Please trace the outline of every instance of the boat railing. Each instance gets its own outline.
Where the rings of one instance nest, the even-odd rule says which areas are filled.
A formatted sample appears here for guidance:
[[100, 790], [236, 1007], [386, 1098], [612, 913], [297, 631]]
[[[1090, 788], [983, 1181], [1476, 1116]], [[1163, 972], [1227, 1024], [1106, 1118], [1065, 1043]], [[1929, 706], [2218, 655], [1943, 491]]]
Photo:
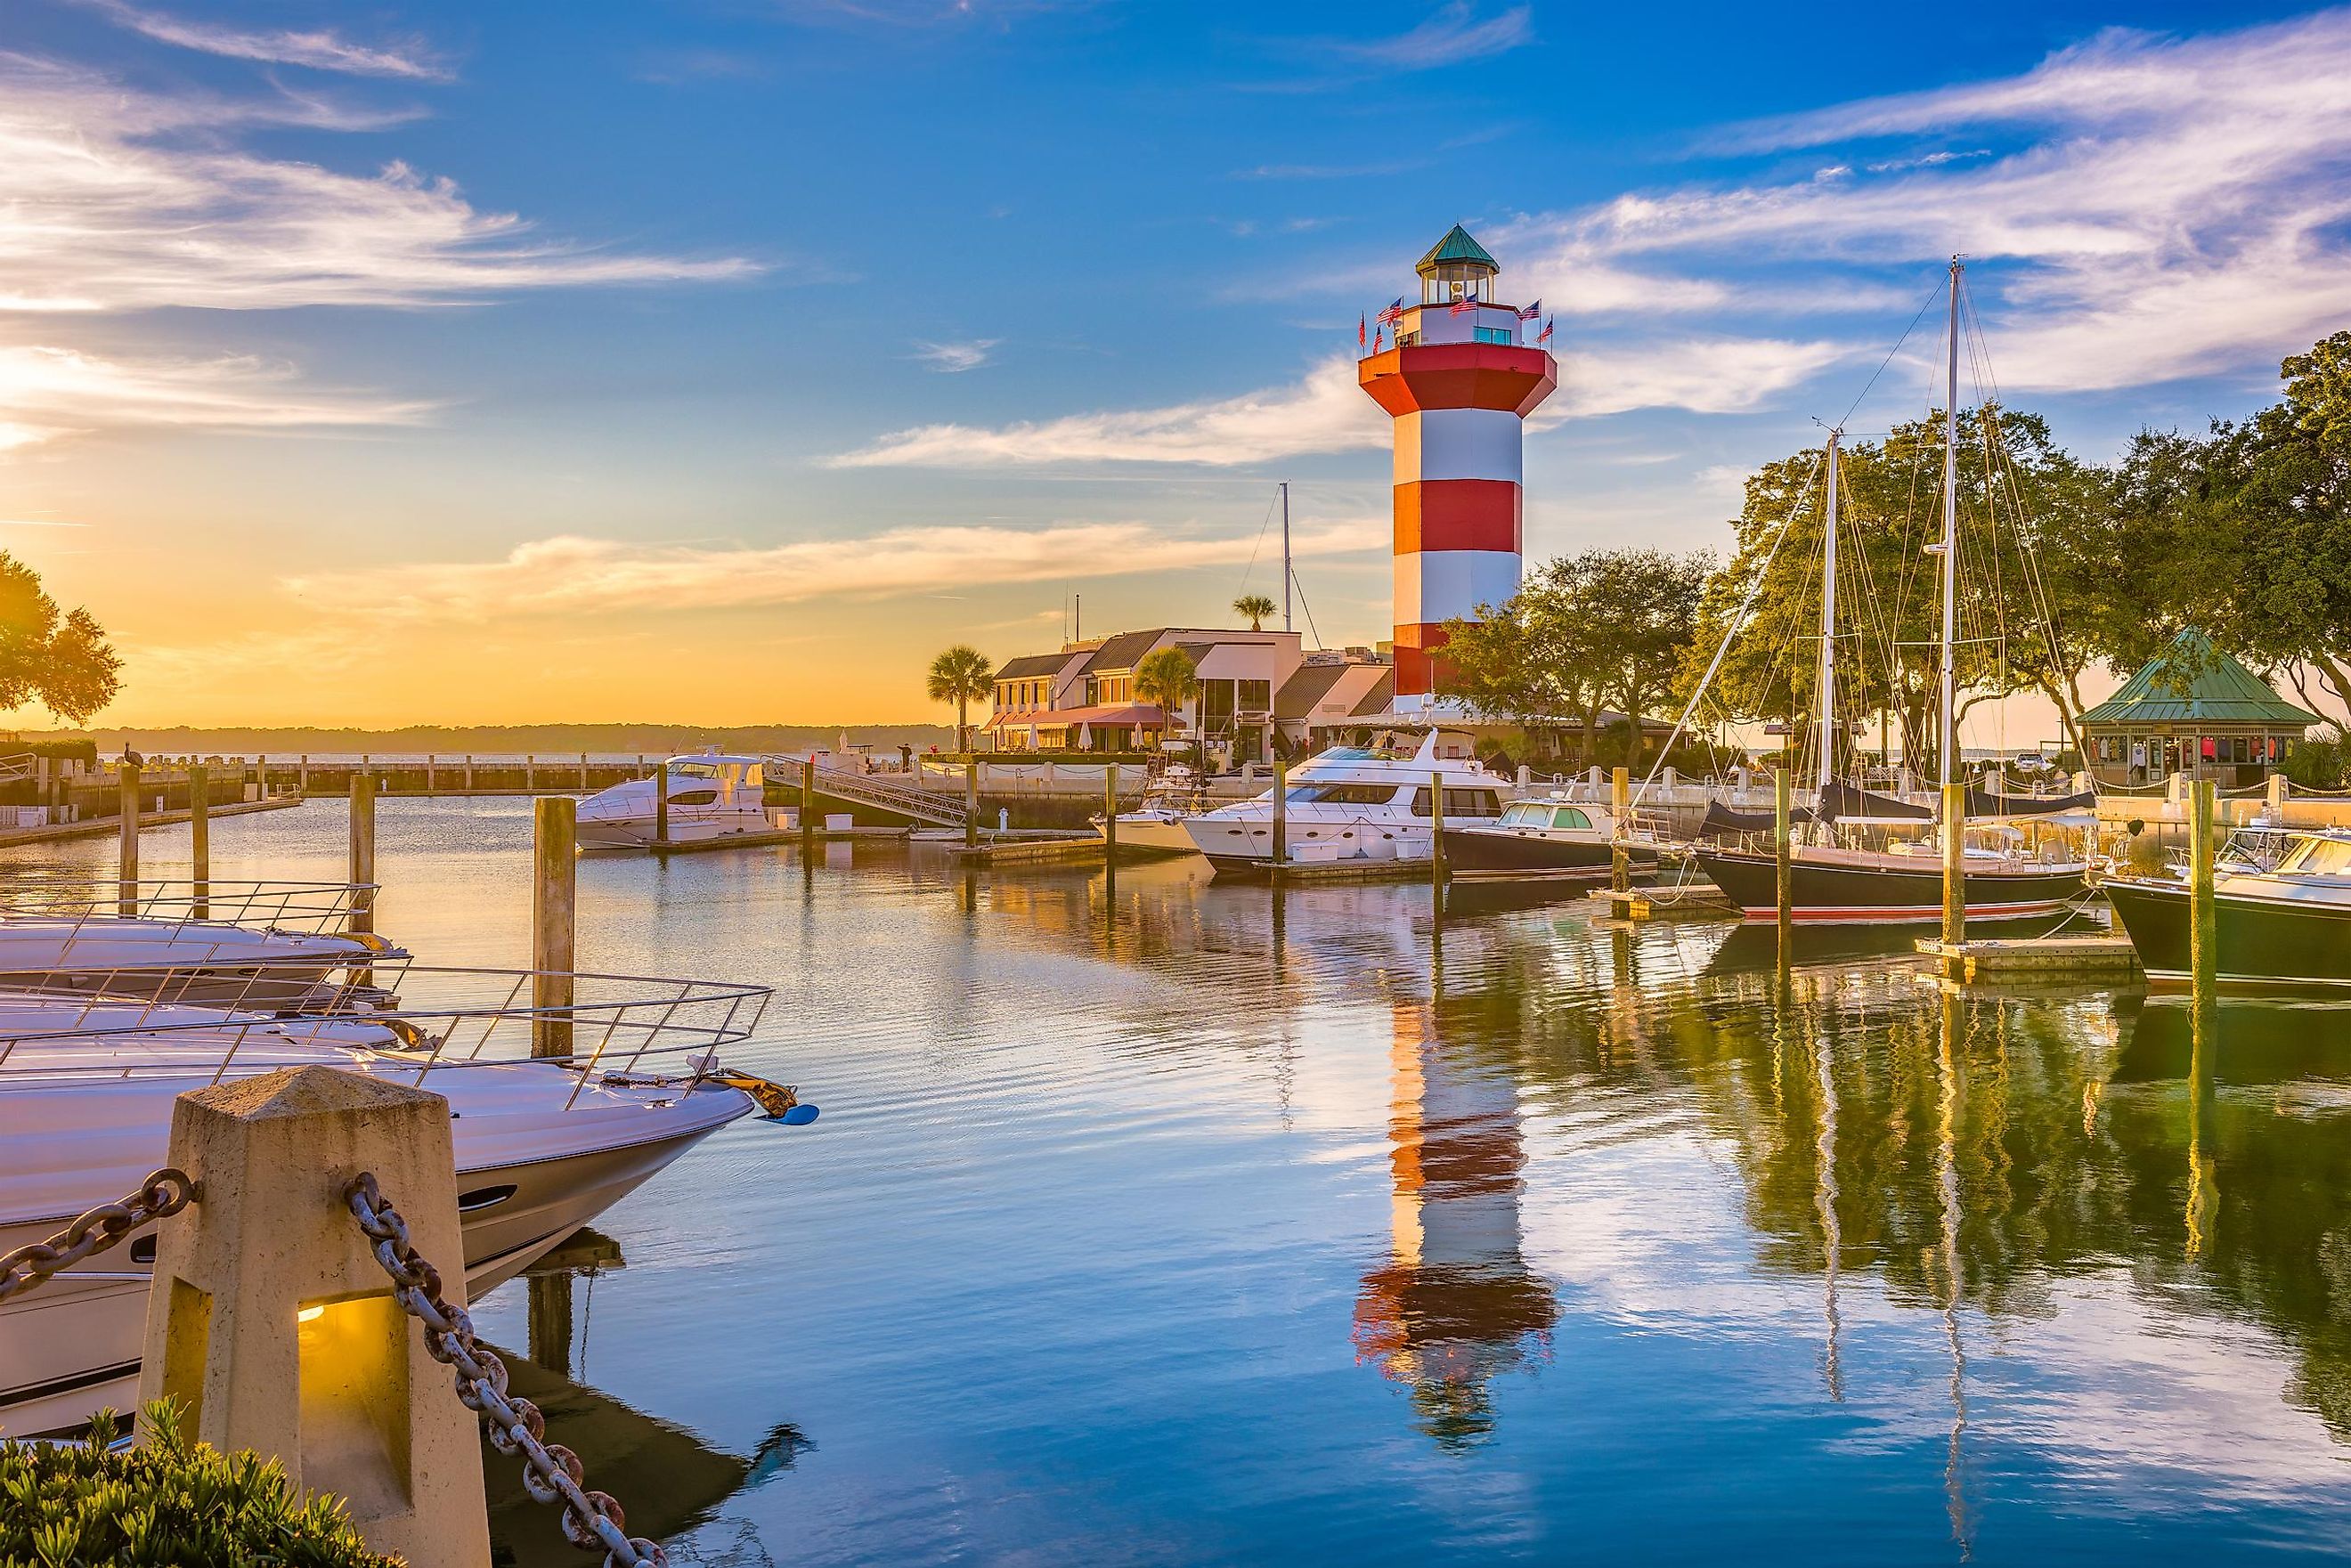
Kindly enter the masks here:
[[269, 880], [99, 877], [78, 873], [60, 877], [14, 873], [0, 886], [0, 918], [58, 920], [94, 925], [130, 917], [181, 925], [225, 925], [304, 936], [345, 929], [354, 911], [371, 906], [379, 890], [375, 883]]
[[[574, 1079], [567, 1109], [591, 1082], [699, 1083], [722, 1071], [717, 1052], [752, 1039], [761, 1026], [773, 988], [752, 984], [603, 973], [401, 965], [396, 992], [358, 983], [295, 1016], [76, 995], [52, 998], [80, 1010], [62, 1024], [26, 1029], [0, 1020], [0, 1088], [26, 1077], [107, 1082], [149, 1077], [203, 1078], [216, 1084], [245, 1061], [260, 1071], [274, 1045], [327, 1046], [369, 1061], [372, 1071], [427, 1088], [444, 1072], [535, 1063]], [[58, 1062], [54, 1047], [136, 1051], [120, 1061]], [[38, 990], [11, 993], [20, 998], [43, 998]]]

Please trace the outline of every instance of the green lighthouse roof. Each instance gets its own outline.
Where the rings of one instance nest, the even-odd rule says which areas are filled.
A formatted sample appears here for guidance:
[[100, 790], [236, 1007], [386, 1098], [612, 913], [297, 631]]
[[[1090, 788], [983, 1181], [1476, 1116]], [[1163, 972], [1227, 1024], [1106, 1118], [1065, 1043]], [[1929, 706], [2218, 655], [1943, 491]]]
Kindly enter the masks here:
[[2085, 725], [2125, 725], [2191, 721], [2310, 727], [2323, 722], [2320, 716], [2283, 699], [2236, 658], [2212, 646], [2201, 632], [2190, 628], [2179, 632], [2169, 648], [2134, 674], [2113, 696], [2081, 714], [2079, 722]]
[[1430, 273], [1441, 263], [1467, 263], [1484, 266], [1499, 274], [1499, 263], [1458, 223], [1417, 263], [1416, 271], [1424, 275]]

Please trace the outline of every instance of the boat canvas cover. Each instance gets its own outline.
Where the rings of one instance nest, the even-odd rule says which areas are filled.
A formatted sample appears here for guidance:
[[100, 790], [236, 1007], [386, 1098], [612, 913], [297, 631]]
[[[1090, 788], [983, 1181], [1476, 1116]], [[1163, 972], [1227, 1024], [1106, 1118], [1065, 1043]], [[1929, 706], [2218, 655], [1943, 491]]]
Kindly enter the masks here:
[[2045, 797], [1996, 795], [1971, 786], [1967, 794], [1967, 811], [1970, 818], [2036, 817], [2094, 810], [2098, 802], [2095, 793], [2088, 791]]
[[[1738, 810], [1717, 800], [1710, 800], [1695, 836], [1701, 839], [1732, 837], [1751, 833], [1770, 832], [1774, 830], [1776, 819], [1773, 812], [1749, 812]], [[1791, 822], [1810, 822], [1817, 820], [1811, 808], [1792, 810]]]
[[1832, 782], [1822, 793], [1823, 814], [1830, 820], [1887, 822], [1932, 821], [1933, 812], [1926, 807], [1912, 805], [1897, 799], [1873, 793], [1841, 782]]

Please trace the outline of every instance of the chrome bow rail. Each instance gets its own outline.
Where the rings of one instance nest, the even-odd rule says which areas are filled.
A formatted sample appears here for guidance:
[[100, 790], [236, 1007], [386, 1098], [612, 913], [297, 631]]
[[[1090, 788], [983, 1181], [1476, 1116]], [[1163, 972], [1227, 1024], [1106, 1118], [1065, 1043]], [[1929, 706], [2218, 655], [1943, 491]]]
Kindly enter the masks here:
[[352, 883], [168, 878], [119, 879], [78, 873], [56, 874], [13, 870], [0, 880], [0, 919], [35, 919], [93, 924], [131, 917], [173, 925], [231, 925], [280, 933], [313, 935], [343, 930], [354, 911], [370, 907], [379, 890], [375, 884]]

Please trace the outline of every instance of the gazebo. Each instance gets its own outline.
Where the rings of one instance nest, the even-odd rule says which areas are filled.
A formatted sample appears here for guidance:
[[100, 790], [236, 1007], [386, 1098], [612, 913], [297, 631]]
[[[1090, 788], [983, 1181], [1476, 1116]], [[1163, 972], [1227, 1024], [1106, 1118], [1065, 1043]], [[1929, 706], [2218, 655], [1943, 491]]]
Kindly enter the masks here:
[[2081, 714], [2078, 723], [2091, 770], [2102, 784], [2132, 785], [2160, 781], [2173, 773], [2212, 779], [2225, 786], [2258, 785], [2323, 718], [2283, 698], [2236, 658], [2214, 647], [2200, 632], [2183, 629], [2168, 648], [2135, 674], [2114, 695]]

